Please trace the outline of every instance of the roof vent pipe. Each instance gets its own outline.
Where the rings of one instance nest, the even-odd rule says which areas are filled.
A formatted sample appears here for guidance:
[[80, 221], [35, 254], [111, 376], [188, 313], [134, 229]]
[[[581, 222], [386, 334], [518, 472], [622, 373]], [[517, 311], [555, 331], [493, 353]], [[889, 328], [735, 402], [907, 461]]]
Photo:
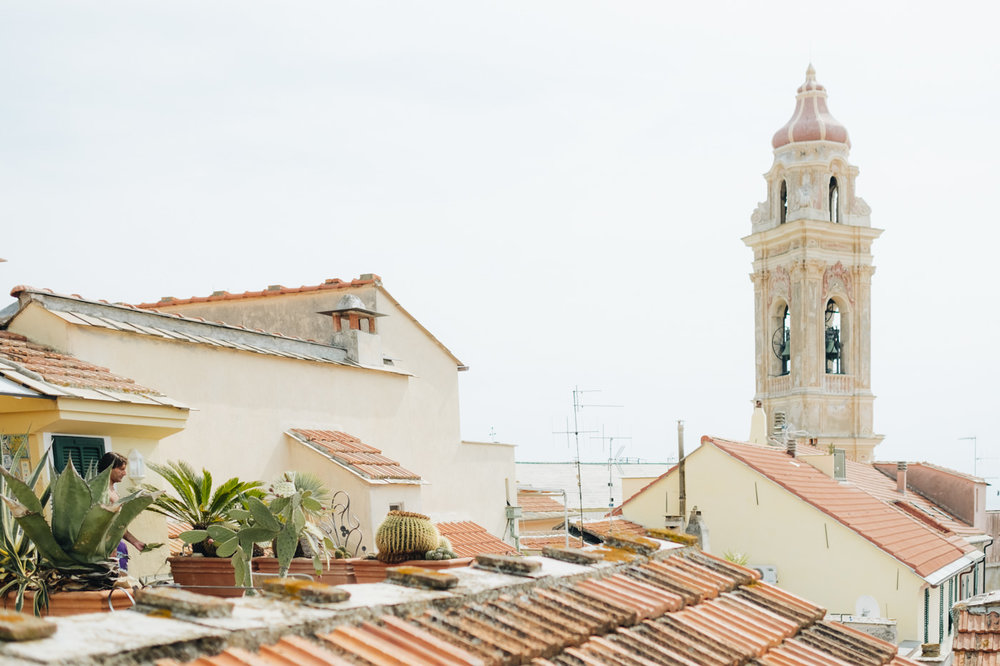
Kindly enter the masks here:
[[786, 442], [786, 452], [790, 457], [795, 458], [796, 456], [797, 440], [793, 437], [789, 437]]
[[903, 461], [899, 461], [897, 464], [897, 472], [896, 476], [897, 482], [897, 492], [901, 494], [905, 495], [906, 489], [907, 462]]

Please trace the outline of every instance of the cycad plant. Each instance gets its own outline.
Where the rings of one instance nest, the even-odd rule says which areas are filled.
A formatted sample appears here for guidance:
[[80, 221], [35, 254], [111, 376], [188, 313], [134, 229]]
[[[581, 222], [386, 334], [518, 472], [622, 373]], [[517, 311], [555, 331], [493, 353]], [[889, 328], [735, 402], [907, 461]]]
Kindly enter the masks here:
[[[198, 475], [188, 463], [181, 461], [172, 461], [162, 465], [150, 462], [149, 467], [166, 480], [177, 496], [163, 494], [156, 499], [149, 510], [179, 522], [191, 524], [193, 530], [205, 530], [214, 525], [232, 525], [231, 512], [242, 508], [245, 496], [255, 494], [262, 494], [258, 489], [261, 485], [260, 481], [244, 482], [235, 477], [229, 479], [213, 490], [213, 477], [206, 468]], [[217, 541], [213, 539], [193, 543], [194, 552], [213, 557], [217, 555], [216, 550]], [[144, 489], [155, 490], [154, 486], [145, 484]]]
[[116, 561], [109, 557], [122, 538], [130, 522], [155, 500], [156, 494], [141, 490], [111, 503], [109, 481], [112, 468], [107, 468], [88, 483], [82, 478], [69, 460], [63, 472], [57, 475], [51, 485], [51, 521], [45, 517], [43, 497], [36, 494], [32, 487], [0, 467], [8, 491], [1, 497], [25, 536], [34, 543], [39, 568], [51, 570], [52, 590], [110, 589], [121, 574]]

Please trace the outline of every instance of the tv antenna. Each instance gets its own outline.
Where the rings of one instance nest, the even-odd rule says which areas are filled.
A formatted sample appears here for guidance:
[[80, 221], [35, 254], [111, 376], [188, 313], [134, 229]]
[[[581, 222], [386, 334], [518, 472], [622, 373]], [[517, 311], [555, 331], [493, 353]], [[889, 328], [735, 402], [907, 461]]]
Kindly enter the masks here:
[[608, 468], [609, 516], [609, 533], [613, 524], [614, 499], [613, 497], [614, 489], [612, 467], [613, 465], [618, 471], [620, 476], [624, 476], [624, 471], [621, 466], [625, 459], [622, 458], [622, 454], [625, 449], [625, 445], [620, 445], [616, 453], [614, 450], [614, 444], [615, 440], [631, 440], [631, 437], [614, 436], [606, 437], [603, 434], [603, 426], [601, 439], [608, 442]]
[[582, 493], [582, 481], [580, 447], [580, 434], [590, 434], [598, 431], [580, 431], [579, 426], [579, 411], [585, 407], [622, 407], [622, 405], [606, 405], [582, 404], [582, 394], [601, 392], [597, 390], [581, 390], [577, 385], [573, 390], [573, 429], [569, 430], [568, 421], [565, 433], [568, 441], [571, 433], [574, 437], [576, 456], [575, 462], [576, 466], [578, 491], [581, 541], [583, 533], [584, 511]]

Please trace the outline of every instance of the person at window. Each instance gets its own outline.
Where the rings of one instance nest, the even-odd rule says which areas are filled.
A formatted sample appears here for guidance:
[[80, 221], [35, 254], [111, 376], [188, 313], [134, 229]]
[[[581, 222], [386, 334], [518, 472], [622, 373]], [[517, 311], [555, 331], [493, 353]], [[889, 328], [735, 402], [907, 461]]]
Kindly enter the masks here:
[[[116, 502], [120, 499], [116, 487], [117, 483], [123, 480], [127, 473], [127, 458], [116, 452], [108, 452], [103, 455], [98, 464], [97, 469], [98, 473], [102, 472], [109, 467], [112, 467], [109, 482], [109, 497], [112, 502]], [[127, 570], [129, 557], [126, 542], [131, 544], [140, 552], [145, 549], [146, 545], [127, 530], [113, 555], [117, 558], [121, 569]]]

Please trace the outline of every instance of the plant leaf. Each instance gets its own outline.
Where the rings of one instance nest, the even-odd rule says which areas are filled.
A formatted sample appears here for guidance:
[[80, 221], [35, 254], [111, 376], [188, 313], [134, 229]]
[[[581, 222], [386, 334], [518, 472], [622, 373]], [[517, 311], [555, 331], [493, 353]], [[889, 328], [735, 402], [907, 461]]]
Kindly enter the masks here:
[[215, 541], [226, 541], [236, 536], [236, 532], [226, 527], [219, 525], [212, 525], [207, 528], [208, 535]]
[[31, 488], [1, 466], [0, 471], [8, 488], [14, 496], [30, 513], [41, 514], [43, 510], [42, 504]]
[[274, 516], [269, 508], [260, 499], [253, 497], [247, 498], [247, 506], [254, 519], [259, 526], [276, 532], [281, 529], [281, 524]]
[[178, 535], [180, 539], [189, 544], [198, 543], [208, 538], [208, 532], [205, 530], [191, 530], [182, 532]]
[[[91, 498], [93, 504], [105, 505], [110, 504], [110, 477], [113, 466], [109, 466], [90, 480], [89, 487]], [[71, 459], [61, 474], [65, 474], [68, 469], [73, 465]]]
[[107, 532], [114, 521], [118, 512], [117, 510], [98, 505], [94, 505], [89, 508], [81, 524], [78, 537], [69, 552], [70, 556], [79, 561], [88, 563], [107, 559], [110, 553], [110, 548], [104, 550]]
[[92, 491], [76, 471], [70, 459], [62, 472], [58, 475], [52, 484], [52, 533], [56, 541], [65, 549], [69, 550], [77, 540], [85, 517], [92, 504]]
[[236, 551], [239, 544], [238, 540], [235, 536], [227, 540], [217, 545], [216, 553], [218, 557], [231, 557]]

